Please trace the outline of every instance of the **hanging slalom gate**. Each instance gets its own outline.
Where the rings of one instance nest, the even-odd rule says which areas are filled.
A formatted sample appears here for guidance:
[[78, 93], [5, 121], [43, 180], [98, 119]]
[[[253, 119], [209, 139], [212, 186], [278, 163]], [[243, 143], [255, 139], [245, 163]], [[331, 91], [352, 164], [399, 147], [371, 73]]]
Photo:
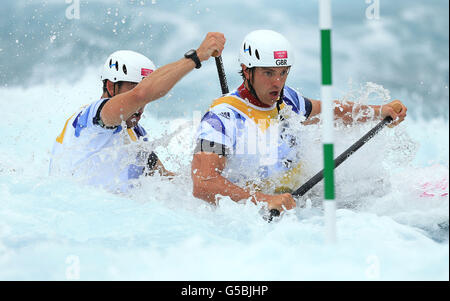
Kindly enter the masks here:
[[334, 109], [332, 95], [332, 65], [331, 30], [332, 26], [331, 9], [331, 0], [319, 0], [319, 26], [321, 33], [321, 55], [322, 73], [321, 96], [321, 101], [322, 105], [321, 109], [323, 125], [323, 138], [322, 136], [323, 148], [324, 178], [324, 203], [323, 201], [324, 210], [326, 241], [332, 243], [336, 241], [336, 208], [334, 182], [334, 139], [333, 135], [334, 127]]

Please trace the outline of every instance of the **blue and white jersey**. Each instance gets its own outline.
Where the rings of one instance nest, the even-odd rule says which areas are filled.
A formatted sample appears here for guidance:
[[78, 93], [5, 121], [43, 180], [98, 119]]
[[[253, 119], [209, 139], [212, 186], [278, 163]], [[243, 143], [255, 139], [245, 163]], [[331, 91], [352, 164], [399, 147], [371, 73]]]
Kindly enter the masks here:
[[54, 144], [49, 170], [50, 174], [59, 174], [73, 176], [88, 184], [100, 186], [113, 191], [127, 191], [131, 186], [129, 180], [138, 178], [144, 171], [148, 157], [151, 152], [146, 149], [146, 132], [144, 128], [138, 125], [131, 129], [120, 126], [110, 129], [100, 126], [95, 119], [99, 117], [98, 112], [100, 106], [109, 99], [102, 99], [82, 108], [68, 119], [61, 133]]
[[[297, 188], [299, 184], [300, 160], [300, 137], [289, 134], [289, 116], [297, 115], [308, 116], [311, 110], [311, 102], [302, 97], [294, 90], [288, 87], [284, 89], [283, 101], [277, 109], [277, 103], [268, 108], [262, 108], [251, 103], [242, 96], [247, 94], [241, 85], [239, 89], [225, 96], [215, 100], [203, 117], [196, 136], [198, 141], [204, 140], [224, 145], [229, 153], [227, 157], [226, 165], [222, 173], [224, 177], [239, 186], [252, 186], [267, 193], [277, 191]], [[281, 112], [284, 120], [279, 118]]]

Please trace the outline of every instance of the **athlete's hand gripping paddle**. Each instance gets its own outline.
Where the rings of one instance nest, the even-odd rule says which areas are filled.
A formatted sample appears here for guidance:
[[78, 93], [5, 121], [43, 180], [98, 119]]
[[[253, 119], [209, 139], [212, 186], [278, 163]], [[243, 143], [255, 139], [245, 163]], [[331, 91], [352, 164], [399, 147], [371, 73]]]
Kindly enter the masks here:
[[[373, 128], [361, 138], [351, 146], [338, 157], [334, 161], [334, 168], [336, 168], [367, 142], [377, 134], [386, 125], [387, 125], [393, 121], [391, 117], [387, 116]], [[320, 171], [308, 181], [295, 191], [291, 194], [294, 196], [298, 196], [301, 197], [319, 182], [323, 179], [323, 170]], [[280, 211], [276, 209], [271, 209], [268, 216], [266, 217], [266, 221], [271, 222], [275, 216], [276, 217], [280, 215]], [[394, 110], [398, 113], [400, 113], [402, 109], [402, 105], [399, 103], [393, 103]]]

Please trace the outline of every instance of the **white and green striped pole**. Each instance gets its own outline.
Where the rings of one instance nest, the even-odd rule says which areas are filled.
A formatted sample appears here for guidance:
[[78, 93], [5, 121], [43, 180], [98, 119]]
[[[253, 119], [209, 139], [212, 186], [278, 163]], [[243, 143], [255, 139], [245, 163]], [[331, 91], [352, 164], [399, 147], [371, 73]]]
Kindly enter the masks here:
[[323, 125], [323, 145], [324, 179], [324, 211], [325, 225], [326, 241], [332, 243], [336, 242], [336, 208], [334, 184], [334, 146], [333, 142], [334, 118], [334, 111], [332, 95], [332, 87], [331, 30], [332, 26], [331, 7], [331, 0], [319, 0], [319, 24], [321, 32], [321, 51], [322, 73], [321, 98], [321, 109]]

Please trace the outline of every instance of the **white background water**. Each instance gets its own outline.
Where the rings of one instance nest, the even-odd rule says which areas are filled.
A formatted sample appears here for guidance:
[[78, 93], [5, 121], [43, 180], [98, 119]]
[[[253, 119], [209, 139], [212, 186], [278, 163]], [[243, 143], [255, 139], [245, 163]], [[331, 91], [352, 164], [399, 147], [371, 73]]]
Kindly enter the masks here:
[[[3, 13], [0, 52], [0, 104], [0, 279], [5, 280], [287, 280], [449, 280], [448, 214], [448, 188], [440, 188], [441, 181], [448, 181], [449, 136], [448, 111], [448, 1], [398, 1], [394, 4], [380, 1], [380, 20], [366, 19], [366, 1], [351, 0], [347, 5], [334, 5], [334, 61], [335, 97], [379, 104], [389, 96], [402, 99], [408, 106], [409, 118], [396, 129], [385, 129], [336, 170], [338, 245], [325, 245], [320, 184], [299, 201], [299, 208], [286, 214], [277, 222], [269, 224], [262, 219], [257, 206], [232, 202], [224, 197], [215, 208], [191, 196], [190, 161], [193, 149], [194, 109], [203, 112], [220, 91], [213, 61], [183, 79], [170, 95], [147, 107], [142, 123], [149, 132], [156, 151], [167, 167], [178, 173], [179, 177], [172, 182], [156, 177], [140, 180], [141, 186], [125, 197], [82, 185], [75, 179], [47, 176], [51, 148], [65, 121], [76, 109], [100, 97], [99, 68], [109, 53], [124, 46], [145, 53], [160, 66], [177, 59], [188, 49], [196, 47], [208, 30], [221, 30], [229, 39], [223, 56], [230, 87], [238, 85], [236, 58], [239, 44], [246, 32], [263, 27], [282, 31], [297, 48], [297, 63], [287, 82], [309, 97], [319, 98], [320, 68], [316, 1], [282, 1], [281, 5], [262, 0], [248, 3], [204, 1], [81, 2], [79, 21], [65, 19], [66, 2], [53, 0], [8, 3]], [[321, 168], [320, 127], [310, 126], [301, 129], [305, 139], [305, 181]], [[336, 154], [340, 153], [375, 125], [367, 124], [360, 127], [337, 129]], [[420, 197], [424, 191], [436, 196]]]

